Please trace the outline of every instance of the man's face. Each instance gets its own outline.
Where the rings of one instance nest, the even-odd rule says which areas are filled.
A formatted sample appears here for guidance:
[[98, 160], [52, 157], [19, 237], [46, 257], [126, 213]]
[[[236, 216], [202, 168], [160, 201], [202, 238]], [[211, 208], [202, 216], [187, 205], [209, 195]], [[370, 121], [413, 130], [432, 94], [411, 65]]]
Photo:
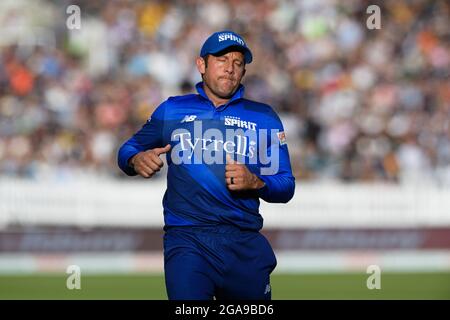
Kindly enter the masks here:
[[207, 64], [203, 58], [197, 58], [197, 66], [199, 71], [203, 76], [204, 83], [212, 94], [222, 99], [229, 99], [236, 91], [245, 73], [245, 66], [243, 53], [236, 51], [232, 51], [220, 56], [209, 55], [204, 59], [208, 59]]

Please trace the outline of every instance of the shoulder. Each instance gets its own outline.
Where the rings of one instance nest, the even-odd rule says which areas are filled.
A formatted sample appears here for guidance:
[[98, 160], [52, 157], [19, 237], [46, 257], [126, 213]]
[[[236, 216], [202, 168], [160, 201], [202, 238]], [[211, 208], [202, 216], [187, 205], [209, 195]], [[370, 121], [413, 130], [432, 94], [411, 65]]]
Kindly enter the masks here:
[[255, 113], [255, 116], [258, 117], [263, 118], [267, 121], [268, 120], [272, 120], [278, 123], [282, 123], [277, 113], [276, 112], [270, 105], [252, 100], [248, 99], [243, 99], [243, 109], [248, 112]]
[[158, 106], [156, 110], [156, 114], [162, 116], [160, 117], [170, 116], [171, 112], [176, 112], [181, 108], [185, 109], [187, 105], [188, 106], [192, 106], [197, 102], [198, 98], [196, 94], [186, 94], [188, 95], [172, 96], [169, 97]]
[[187, 95], [172, 96], [168, 98], [165, 102], [165, 103], [170, 105], [171, 104], [176, 105], [181, 103], [181, 104], [198, 100], [198, 95], [196, 94], [185, 94]]
[[162, 103], [163, 107], [166, 111], [175, 111], [181, 109], [185, 110], [187, 109], [191, 109], [196, 107], [199, 100], [198, 95], [194, 94], [188, 94], [184, 95], [176, 96], [171, 96], [166, 100]]

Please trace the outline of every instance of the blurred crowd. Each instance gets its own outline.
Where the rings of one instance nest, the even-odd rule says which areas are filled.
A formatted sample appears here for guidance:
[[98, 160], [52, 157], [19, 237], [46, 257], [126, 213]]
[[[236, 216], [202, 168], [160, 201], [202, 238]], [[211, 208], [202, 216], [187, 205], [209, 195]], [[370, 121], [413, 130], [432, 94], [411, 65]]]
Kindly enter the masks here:
[[[434, 183], [450, 186], [450, 5], [449, 1], [407, 0], [385, 1], [378, 3], [381, 10], [381, 29], [367, 29], [366, 22], [369, 16], [365, 9], [377, 1], [299, 0], [163, 1], [141, 0], [82, 1], [7, 0], [0, 2], [0, 176], [19, 176], [34, 179], [74, 179], [81, 176], [123, 177], [116, 164], [116, 152], [121, 143], [139, 129], [156, 107], [169, 96], [193, 92], [193, 87], [200, 79], [194, 63], [201, 45], [212, 31], [231, 29], [243, 35], [254, 54], [254, 62], [248, 66], [244, 81], [247, 97], [270, 104], [280, 114], [285, 126], [294, 173], [299, 180], [404, 183]], [[81, 29], [68, 30], [66, 7], [76, 3], [81, 9]]]

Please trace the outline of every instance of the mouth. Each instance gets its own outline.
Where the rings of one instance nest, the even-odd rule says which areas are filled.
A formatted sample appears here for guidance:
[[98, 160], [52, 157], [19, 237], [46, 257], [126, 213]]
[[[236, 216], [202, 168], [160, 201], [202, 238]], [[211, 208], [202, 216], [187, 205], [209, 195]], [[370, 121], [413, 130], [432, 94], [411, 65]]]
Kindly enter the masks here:
[[218, 79], [220, 80], [229, 81], [229, 82], [233, 82], [236, 80], [234, 78], [230, 78], [222, 77]]

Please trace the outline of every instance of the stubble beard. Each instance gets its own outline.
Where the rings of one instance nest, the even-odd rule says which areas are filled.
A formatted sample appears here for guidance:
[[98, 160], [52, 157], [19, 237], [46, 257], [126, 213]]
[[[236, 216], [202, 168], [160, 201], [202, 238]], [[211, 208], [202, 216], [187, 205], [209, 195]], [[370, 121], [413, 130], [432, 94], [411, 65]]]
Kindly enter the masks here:
[[[228, 81], [223, 79], [227, 77], [219, 77], [216, 82], [216, 86], [212, 85], [211, 82], [203, 77], [203, 81], [208, 88], [213, 94], [222, 99], [230, 99], [236, 91], [239, 85], [240, 84], [232, 84], [228, 85], [224, 84], [221, 84], [221, 82], [226, 82]], [[229, 88], [230, 89], [225, 89], [225, 88]], [[234, 82], [234, 80], [230, 80], [232, 81]]]

